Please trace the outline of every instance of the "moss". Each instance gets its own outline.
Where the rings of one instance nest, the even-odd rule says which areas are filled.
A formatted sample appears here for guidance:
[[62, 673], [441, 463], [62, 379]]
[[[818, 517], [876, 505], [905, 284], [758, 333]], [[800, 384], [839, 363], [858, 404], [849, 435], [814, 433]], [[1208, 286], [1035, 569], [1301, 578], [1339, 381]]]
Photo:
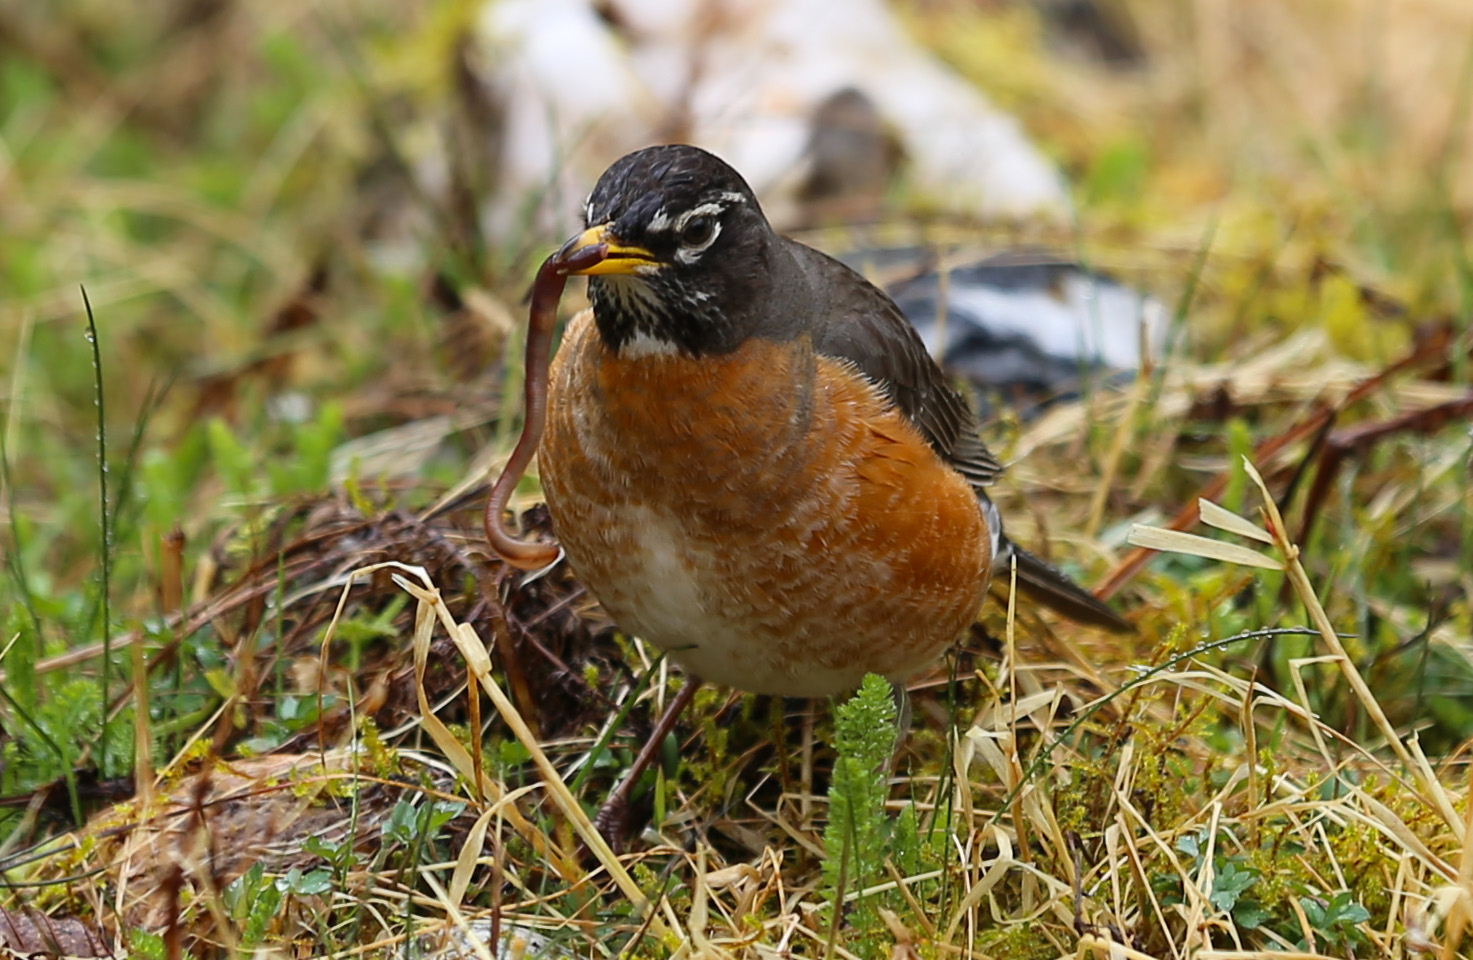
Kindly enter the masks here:
[[1013, 923], [985, 929], [979, 932], [977, 940], [978, 952], [981, 956], [1005, 957], [1009, 960], [1057, 960], [1058, 950], [1056, 943], [1043, 934], [1040, 923]]

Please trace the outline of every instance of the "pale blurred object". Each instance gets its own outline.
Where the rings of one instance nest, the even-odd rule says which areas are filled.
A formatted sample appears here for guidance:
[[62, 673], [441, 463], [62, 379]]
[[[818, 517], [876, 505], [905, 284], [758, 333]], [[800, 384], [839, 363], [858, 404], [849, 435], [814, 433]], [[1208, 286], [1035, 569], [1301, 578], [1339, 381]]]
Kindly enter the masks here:
[[[885, 287], [920, 333], [929, 351], [948, 371], [969, 381], [985, 408], [995, 396], [1027, 415], [1056, 400], [1077, 396], [1086, 380], [1137, 372], [1147, 360], [1162, 361], [1170, 329], [1170, 313], [1158, 299], [1071, 260], [1043, 252], [1015, 251], [949, 265], [944, 274], [931, 266]], [[875, 252], [852, 255], [851, 262], [873, 261]], [[889, 260], [903, 259], [904, 251], [888, 253]]]
[[[494, 152], [497, 173], [484, 224], [493, 238], [515, 235], [529, 226], [558, 235], [574, 228], [580, 201], [605, 166], [629, 150], [657, 142], [691, 141], [720, 155], [748, 178], [777, 226], [791, 226], [831, 212], [864, 214], [877, 203], [876, 172], [892, 171], [903, 155], [905, 182], [940, 210], [988, 219], [1063, 215], [1067, 196], [1058, 171], [1026, 137], [1019, 123], [917, 44], [882, 0], [559, 0], [488, 0], [480, 18], [473, 61], [490, 95], [500, 107], [502, 127]], [[858, 143], [882, 155], [856, 158], [855, 200], [833, 193], [828, 171], [811, 169], [825, 161], [825, 141], [814, 128], [834, 130], [834, 118], [858, 118]]]

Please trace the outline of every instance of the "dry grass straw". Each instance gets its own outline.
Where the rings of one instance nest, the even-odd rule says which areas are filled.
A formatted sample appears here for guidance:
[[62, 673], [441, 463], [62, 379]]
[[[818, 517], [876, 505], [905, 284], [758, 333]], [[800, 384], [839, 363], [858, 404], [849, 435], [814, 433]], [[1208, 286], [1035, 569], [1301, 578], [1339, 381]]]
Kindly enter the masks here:
[[[1045, 670], [1007, 658], [1000, 697], [984, 704], [955, 740], [952, 797], [933, 778], [895, 779], [928, 814], [951, 809], [940, 861], [909, 877], [890, 867], [890, 881], [849, 895], [849, 899], [899, 892], [900, 908], [885, 912], [888, 949], [909, 957], [920, 946], [941, 956], [1004, 956], [998, 931], [1031, 931], [1032, 951], [1051, 940], [1059, 956], [1269, 958], [1337, 956], [1314, 949], [1317, 930], [1295, 899], [1308, 949], [1242, 947], [1240, 932], [1213, 899], [1216, 856], [1250, 857], [1261, 836], [1278, 833], [1282, 844], [1300, 849], [1276, 866], [1329, 894], [1358, 887], [1345, 862], [1345, 836], [1355, 831], [1361, 845], [1356, 868], [1378, 875], [1394, 905], [1383, 927], [1361, 929], [1377, 954], [1390, 955], [1417, 942], [1447, 958], [1457, 955], [1473, 899], [1473, 866], [1460, 787], [1391, 728], [1327, 620], [1284, 529], [1271, 497], [1253, 470], [1266, 507], [1264, 527], [1208, 504], [1203, 515], [1213, 526], [1275, 546], [1277, 558], [1251, 550], [1255, 563], [1301, 571], [1292, 581], [1327, 651], [1318, 660], [1336, 664], [1385, 738], [1384, 751], [1357, 744], [1316, 718], [1305, 687], [1288, 697], [1186, 655], [1088, 703], [1067, 685], [1038, 682]], [[559, 770], [495, 680], [489, 647], [469, 625], [457, 622], [422, 569], [388, 563], [397, 584], [415, 599], [413, 643], [419, 672], [436, 629], [450, 636], [498, 714], [529, 754], [541, 783], [512, 791], [488, 775], [422, 699], [423, 727], [458, 773], [474, 824], [446, 880], [434, 869], [422, 874], [435, 896], [415, 900], [420, 910], [460, 929], [471, 950], [485, 956], [489, 914], [466, 901], [477, 867], [486, 863], [485, 839], [506, 823], [570, 886], [593, 883], [618, 892], [638, 907], [662, 953], [677, 957], [776, 956], [798, 948], [844, 957], [868, 954], [865, 944], [831, 943], [818, 916], [824, 902], [812, 882], [793, 872], [791, 845], [779, 841], [751, 861], [731, 861], [698, 834], [690, 850], [657, 847], [636, 857], [617, 858], [598, 837]], [[1225, 763], [1217, 788], [1190, 800], [1175, 823], [1150, 808], [1163, 742], [1195, 763]], [[1189, 705], [1191, 714], [1235, 721], [1246, 748], [1234, 757], [1214, 758], [1206, 741], [1171, 731]], [[597, 863], [590, 874], [542, 823], [520, 812], [541, 793], [571, 826]], [[1099, 724], [1113, 713], [1117, 723], [1164, 724], [1166, 733], [1121, 742], [1111, 770], [1089, 756], [1108, 740]], [[686, 892], [671, 897], [636, 881], [626, 866], [648, 858], [665, 859]], [[507, 937], [572, 922], [540, 913], [535, 897], [500, 928]], [[1255, 744], [1263, 731], [1289, 728], [1293, 747], [1266, 767]], [[1227, 563], [1245, 559], [1220, 543], [1172, 542]], [[1080, 823], [1077, 786], [1093, 778], [1101, 789]], [[601, 954], [607, 945], [585, 922], [582, 949]], [[957, 885], [949, 899], [912, 892], [943, 881]], [[1199, 837], [1204, 853], [1194, 861], [1181, 847], [1188, 836]], [[1181, 895], [1166, 903], [1160, 890], [1175, 883]], [[787, 825], [812, 845], [810, 827]], [[1144, 712], [1121, 706], [1128, 695]]]
[[[601, 796], [569, 787], [593, 740], [541, 741], [499, 681], [498, 645], [452, 615], [451, 581], [409, 563], [369, 564], [338, 576], [293, 565], [284, 607], [316, 591], [344, 590], [320, 653], [325, 667], [342, 620], [361, 611], [348, 588], [384, 570], [410, 598], [419, 728], [396, 731], [397, 759], [433, 773], [430, 786], [393, 788], [464, 802], [464, 839], [447, 862], [416, 864], [412, 876], [357, 871], [330, 901], [371, 915], [360, 942], [333, 944], [342, 956], [403, 950], [410, 939], [443, 927], [446, 955], [731, 956], [1294, 958], [1350, 955], [1315, 926], [1312, 907], [1347, 889], [1374, 907], [1354, 956], [1467, 955], [1473, 896], [1466, 750], [1430, 760], [1409, 720], [1391, 717], [1329, 620], [1348, 604], [1330, 561], [1306, 565], [1257, 473], [1266, 518], [1260, 523], [1204, 503], [1205, 522], [1247, 542], [1157, 536], [1151, 545], [1193, 553], [1209, 563], [1188, 587], [1157, 576], [1135, 586], [1143, 636], [1135, 648], [1111, 648], [1086, 633], [1021, 629], [1010, 610], [1002, 666], [983, 661], [947, 731], [932, 713], [917, 723], [911, 764], [893, 777], [889, 815], [910, 804], [940, 840], [920, 869], [888, 865], [887, 881], [845, 897], [885, 897], [884, 930], [832, 939], [818, 873], [825, 815], [823, 720], [809, 721], [792, 777], [714, 750], [697, 775], [666, 786], [671, 809], [629, 856], [614, 856], [583, 813]], [[1411, 302], [1458, 303], [1454, 274], [1436, 262], [1401, 275], [1341, 240], [1432, 190], [1456, 227], [1473, 185], [1468, 124], [1456, 120], [1473, 8], [1462, 2], [1127, 0], [1151, 53], [1146, 78], [1095, 82], [1061, 69], [1042, 121], [1082, 168], [1115, 136], [1135, 136], [1157, 153], [1156, 181], [1121, 216], [1136, 227], [1097, 226], [1084, 242], [1096, 264], [1180, 281], [1209, 220], [1222, 219], [1191, 316], [1198, 345], [1236, 344], [1219, 364], [1168, 363], [1157, 384], [1056, 406], [1011, 443], [1007, 513], [1020, 542], [1032, 542], [1028, 509], [1048, 531], [1086, 530], [1072, 554], [1104, 562], [1118, 545], [1105, 518], [1148, 503], [1169, 510], [1193, 474], [1220, 472], [1223, 452], [1182, 453], [1181, 437], [1197, 402], [1219, 390], [1269, 427], [1319, 403], [1334, 404], [1378, 368], [1381, 352], [1322, 327], [1314, 265], [1327, 251]], [[193, 342], [211, 343], [213, 364], [257, 335], [220, 293], [250, 263], [280, 295], [309, 269], [295, 251], [300, 222], [271, 210], [302, 141], [341, 103], [327, 90], [306, 105], [252, 178], [241, 214], [204, 201], [186, 185], [88, 178], [85, 163], [124, 114], [115, 100], [100, 96], [71, 124], [85, 141], [69, 166], [8, 195], [11, 227], [35, 231], [58, 279], [27, 299], [0, 305], [8, 354], [24, 357], [34, 336], [75, 313], [76, 262], [95, 260], [88, 293], [112, 319], [134, 315], [127, 301], [182, 303]], [[278, 871], [306, 861], [290, 841], [345, 825], [322, 801], [330, 794], [354, 794], [359, 822], [377, 825], [377, 773], [365, 770], [356, 722], [336, 749], [180, 773], [202, 748], [184, 749], [156, 782], [147, 777], [147, 691], [137, 689], [140, 802], [107, 812], [39, 866], [9, 871], [9, 879], [60, 882], [98, 917], [158, 919], [161, 853], [174, 851], [200, 879], [196, 926], [203, 941], [226, 944], [232, 934], [215, 895], [247, 858], [213, 861], [202, 834], [272, 840], [239, 848]], [[1235, 564], [1283, 572], [1311, 621], [1317, 648], [1295, 658], [1281, 690], [1212, 655], [1225, 641], [1191, 647], [1174, 622], [1213, 634], [1221, 604], [1180, 593], [1213, 582], [1221, 600], [1243, 584]], [[1417, 480], [1384, 470], [1353, 488], [1369, 538], [1388, 539], [1457, 508], [1463, 452], [1449, 447], [1415, 464]], [[465, 659], [467, 684], [492, 700], [493, 722], [527, 752], [532, 780], [509, 783], [483, 763], [479, 741], [439, 720], [425, 681], [430, 643], [443, 633]], [[1259, 870], [1257, 896], [1276, 898], [1298, 934], [1248, 929], [1221, 905], [1221, 863]], [[270, 583], [165, 607], [179, 636], [228, 623], [238, 608], [274, 595]], [[1441, 403], [1467, 388], [1426, 377], [1396, 378], [1355, 414], [1379, 416]], [[188, 226], [168, 248], [146, 249], [96, 227], [111, 210], [139, 211]], [[1328, 665], [1376, 735], [1366, 743], [1318, 714]], [[1405, 638], [1417, 633], [1415, 603], [1370, 596], [1364, 603]], [[1364, 99], [1390, 132], [1373, 150], [1349, 143]], [[281, 934], [316, 938], [324, 903], [303, 903]], [[1298, 444], [1258, 465], [1275, 487], [1305, 450]], [[37, 667], [46, 675], [99, 657], [96, 645], [61, 653]], [[1393, 263], [1422, 263], [1420, 245], [1379, 237]], [[6, 430], [14, 434], [27, 366], [17, 363]], [[1468, 657], [1456, 621], [1433, 640]], [[709, 787], [722, 771], [738, 781], [727, 798]], [[141, 651], [142, 631], [119, 637], [113, 648]], [[696, 726], [731, 717], [702, 705]], [[193, 735], [204, 743], [222, 717], [213, 715]], [[435, 750], [408, 746], [421, 728]], [[1132, 110], [1160, 119], [1130, 126]]]
[[[1140, 654], [1092, 649], [1082, 634], [1065, 635], [1055, 660], [1031, 643], [1009, 607], [1001, 667], [979, 674], [981, 693], [956, 720], [949, 768], [920, 747], [908, 773], [892, 777], [891, 814], [911, 803], [940, 840], [920, 869], [888, 868], [888, 881], [846, 893], [846, 901], [885, 897], [884, 930], [832, 938], [818, 872], [825, 804], [814, 788], [812, 752], [790, 793], [733, 807], [687, 783], [670, 788], [675, 806], [637, 855], [617, 857], [593, 830], [584, 809], [600, 797], [572, 792], [568, 773], [584, 745], [541, 741], [500, 683], [496, 643], [456, 617], [428, 572], [406, 563], [371, 564], [309, 584], [298, 579], [285, 603], [332, 589], [342, 593], [320, 644], [323, 676], [343, 618], [355, 610], [352, 588], [386, 572], [413, 601], [411, 644], [422, 728], [443, 760], [401, 751], [453, 776], [440, 790], [466, 804], [464, 839], [449, 862], [418, 864], [409, 883], [363, 874], [335, 897], [374, 913], [376, 934], [349, 954], [429, 935], [448, 953], [486, 955], [535, 935], [556, 938], [546, 949], [603, 957], [626, 949], [682, 957], [770, 957], [799, 952], [837, 956], [1315, 957], [1344, 955], [1321, 941], [1310, 906], [1345, 890], [1376, 905], [1375, 920], [1354, 925], [1367, 950], [1387, 957], [1412, 947], [1451, 959], [1462, 948], [1473, 902], [1467, 787], [1455, 758], [1437, 765], [1389, 719], [1332, 627], [1263, 478], [1247, 468], [1265, 510], [1261, 524], [1208, 502], [1201, 506], [1205, 523], [1253, 544], [1145, 532], [1135, 542], [1286, 573], [1322, 648], [1295, 660], [1291, 693], [1273, 690], [1208, 656], [1224, 640], [1187, 649], [1179, 639]], [[193, 784], [214, 783], [209, 801], [242, 825], [266, 823], [277, 840], [313, 825], [322, 782], [369, 785], [355, 750], [341, 750], [159, 785], [157, 801], [100, 821], [40, 876], [100, 869], [120, 895], [159, 914], [163, 880], [138, 864], [172, 843], [197, 876], [216, 878], [195, 917], [201, 938], [228, 943], [231, 927], [214, 898], [245, 861], [210, 863], [190, 826]], [[490, 698], [497, 721], [526, 752], [536, 782], [513, 787], [485, 767], [478, 744], [440, 722], [425, 683], [431, 642], [443, 633], [467, 664], [467, 682]], [[1296, 919], [1298, 938], [1244, 928], [1222, 904], [1218, 872], [1226, 862], [1259, 871], [1258, 884], [1293, 883], [1273, 896]], [[1332, 664], [1381, 739], [1362, 744], [1316, 715], [1315, 669]], [[1155, 411], [1183, 410], [1207, 376], [1187, 369], [1166, 384]], [[1280, 390], [1282, 381], [1266, 373], [1254, 381], [1251, 364], [1240, 395]], [[1392, 385], [1396, 404], [1418, 402], [1423, 389], [1415, 382]], [[254, 850], [277, 871], [294, 861], [279, 849]], [[132, 838], [124, 846], [83, 842], [121, 828]], [[1024, 446], [1055, 429], [1047, 417], [1024, 437]], [[1293, 345], [1275, 357], [1291, 371], [1302, 361]], [[308, 904], [294, 922], [309, 930], [314, 908]], [[1128, 419], [1132, 405], [1100, 406]], [[1045, 458], [1064, 445], [1057, 440], [1039, 448]], [[120, 898], [117, 914], [139, 917]]]
[[[1300, 549], [1288, 539], [1282, 513], [1257, 470], [1245, 460], [1244, 467], [1261, 494], [1266, 529], [1205, 500], [1201, 505], [1203, 521], [1219, 529], [1275, 546], [1279, 559], [1237, 545], [1153, 528], [1136, 528], [1129, 540], [1136, 545], [1183, 552], [1224, 562], [1283, 569], [1329, 653], [1300, 663], [1331, 662], [1340, 672], [1400, 764], [1399, 772], [1315, 717], [1301, 674], [1296, 673], [1297, 703], [1287, 702], [1218, 672], [1215, 679], [1242, 696], [1243, 730], [1251, 737], [1255, 730], [1254, 709], [1268, 705], [1287, 710], [1307, 729], [1327, 772], [1348, 769], [1328, 748], [1333, 739], [1359, 752], [1364, 769], [1378, 769], [1399, 782], [1398, 812], [1366, 790], [1354, 786], [1336, 800], [1311, 801], [1308, 790], [1292, 786], [1282, 802], [1268, 802], [1236, 820], [1250, 827], [1265, 816], [1289, 813], [1304, 824], [1301, 833], [1310, 848], [1324, 844], [1324, 824], [1365, 824], [1386, 844], [1387, 864], [1398, 864], [1394, 885], [1395, 901], [1407, 903], [1407, 945], [1420, 952], [1434, 950], [1444, 957], [1458, 955], [1468, 908], [1473, 905], [1472, 851], [1467, 842], [1469, 813], [1459, 814], [1458, 806], [1471, 810], [1461, 784], [1450, 787], [1419, 749], [1414, 735], [1407, 743], [1395, 729], [1334, 630], [1299, 559]], [[1181, 955], [1218, 956], [1310, 956], [1278, 951], [1194, 952], [1190, 941], [1181, 945]], [[1445, 916], [1445, 941], [1439, 946], [1423, 939], [1429, 918]], [[1398, 940], [1389, 926], [1371, 939], [1388, 955]], [[1436, 818], [1435, 839], [1429, 842], [1424, 834], [1427, 814]], [[1252, 764], [1242, 771], [1251, 781], [1259, 773]], [[1210, 804], [1215, 819], [1222, 813], [1216, 798]], [[1249, 789], [1248, 799], [1260, 796], [1258, 789]], [[1198, 889], [1211, 889], [1208, 876]], [[1327, 849], [1329, 863], [1336, 863], [1333, 851]], [[1306, 921], [1306, 939], [1314, 940]], [[1270, 798], [1278, 785], [1270, 784]]]

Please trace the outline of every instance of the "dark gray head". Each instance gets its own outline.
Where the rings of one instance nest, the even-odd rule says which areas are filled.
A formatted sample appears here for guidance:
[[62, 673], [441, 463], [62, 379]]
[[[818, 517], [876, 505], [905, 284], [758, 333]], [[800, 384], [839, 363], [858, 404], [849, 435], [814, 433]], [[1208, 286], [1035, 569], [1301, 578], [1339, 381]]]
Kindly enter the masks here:
[[780, 245], [748, 184], [734, 169], [710, 153], [687, 144], [646, 148], [619, 159], [600, 178], [585, 206], [586, 231], [563, 248], [568, 254], [598, 243], [607, 246], [607, 256], [592, 267], [575, 271], [590, 276], [589, 293], [600, 335], [611, 348], [694, 354], [728, 352], [772, 321], [762, 314], [781, 258]]

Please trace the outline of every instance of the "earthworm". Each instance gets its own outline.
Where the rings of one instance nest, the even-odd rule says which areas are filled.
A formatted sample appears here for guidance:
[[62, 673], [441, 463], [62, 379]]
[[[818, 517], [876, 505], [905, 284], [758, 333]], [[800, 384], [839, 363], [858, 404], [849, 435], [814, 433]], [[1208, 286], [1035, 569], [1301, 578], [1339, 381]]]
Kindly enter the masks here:
[[556, 542], [522, 540], [504, 527], [504, 514], [511, 495], [524, 475], [539, 445], [545, 425], [548, 394], [548, 372], [557, 308], [569, 274], [588, 269], [608, 257], [606, 244], [591, 244], [572, 250], [580, 238], [576, 237], [544, 261], [537, 273], [532, 292], [524, 371], [524, 423], [521, 435], [504, 469], [491, 488], [485, 508], [484, 525], [486, 536], [493, 550], [508, 564], [521, 570], [538, 570], [556, 561], [561, 550]]

